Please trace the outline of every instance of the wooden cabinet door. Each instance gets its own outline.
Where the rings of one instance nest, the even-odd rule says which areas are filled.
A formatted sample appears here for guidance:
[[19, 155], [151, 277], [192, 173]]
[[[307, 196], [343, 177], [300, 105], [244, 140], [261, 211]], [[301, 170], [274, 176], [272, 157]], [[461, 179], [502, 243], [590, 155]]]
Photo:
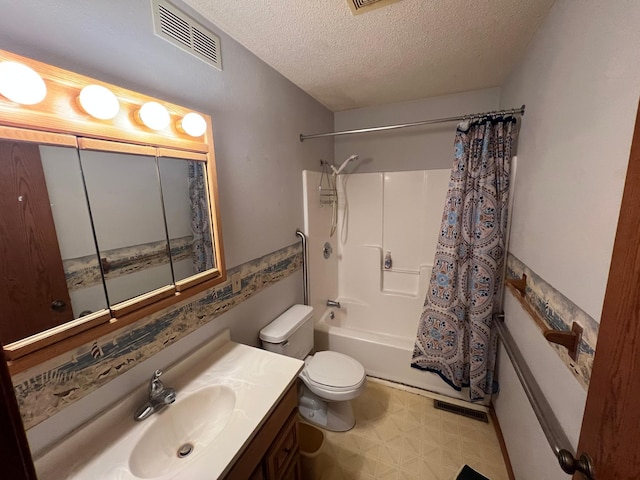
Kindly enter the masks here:
[[[6, 344], [73, 320], [73, 314], [62, 262], [38, 145], [29, 143], [0, 141], [0, 166], [2, 173], [0, 180], [0, 336]], [[53, 302], [60, 302], [57, 309], [52, 308]]]
[[294, 463], [293, 461], [289, 468], [281, 478], [281, 480], [302, 480], [300, 462], [299, 456]]
[[[640, 155], [640, 114], [636, 121], [625, 185], [602, 314], [593, 366], [578, 448], [578, 454], [585, 452], [592, 456], [597, 480], [634, 480], [640, 477], [640, 410], [637, 405], [640, 394]], [[582, 479], [582, 474], [575, 474], [574, 479]]]
[[265, 458], [265, 462], [268, 480], [278, 480], [283, 478], [284, 473], [289, 464], [295, 456], [299, 455], [298, 434], [298, 425], [297, 412], [294, 411], [274, 441]]

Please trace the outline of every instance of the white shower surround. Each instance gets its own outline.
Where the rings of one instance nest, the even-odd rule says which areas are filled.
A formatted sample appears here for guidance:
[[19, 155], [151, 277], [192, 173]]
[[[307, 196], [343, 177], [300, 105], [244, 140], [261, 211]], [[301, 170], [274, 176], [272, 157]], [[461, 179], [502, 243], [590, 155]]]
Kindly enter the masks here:
[[[363, 364], [368, 375], [412, 386], [461, 400], [469, 400], [468, 388], [459, 392], [453, 389], [436, 374], [415, 369], [410, 366], [416, 331], [431, 271], [449, 178], [450, 170], [420, 171], [340, 175], [338, 179], [339, 211], [337, 233], [330, 238], [330, 207], [320, 207], [317, 188], [320, 178], [320, 173], [304, 171], [303, 176], [305, 191], [305, 229], [309, 239], [311, 302], [315, 309], [315, 346], [317, 350], [332, 350], [352, 356]], [[391, 271], [383, 270], [382, 263], [386, 251], [392, 251], [393, 266]], [[323, 259], [321, 246], [327, 241], [331, 242], [334, 253], [328, 260]], [[341, 309], [324, 307], [328, 299], [340, 301]]]

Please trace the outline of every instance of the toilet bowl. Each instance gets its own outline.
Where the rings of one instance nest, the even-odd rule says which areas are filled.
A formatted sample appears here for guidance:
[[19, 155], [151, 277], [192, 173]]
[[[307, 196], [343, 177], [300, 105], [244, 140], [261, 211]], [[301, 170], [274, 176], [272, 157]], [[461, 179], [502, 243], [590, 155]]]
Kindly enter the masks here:
[[305, 305], [294, 305], [259, 332], [263, 347], [267, 350], [305, 360], [305, 365], [299, 377], [302, 384], [299, 390], [299, 412], [308, 422], [331, 431], [347, 431], [355, 426], [355, 418], [350, 401], [360, 395], [366, 384], [366, 376], [364, 368], [357, 360], [338, 352], [324, 351], [309, 355], [313, 347], [313, 308]]

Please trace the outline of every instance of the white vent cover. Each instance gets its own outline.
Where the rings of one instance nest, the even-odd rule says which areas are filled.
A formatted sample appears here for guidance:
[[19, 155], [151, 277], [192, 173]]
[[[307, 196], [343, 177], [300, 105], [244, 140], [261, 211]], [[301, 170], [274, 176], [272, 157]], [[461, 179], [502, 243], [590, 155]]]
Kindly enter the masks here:
[[354, 15], [367, 12], [374, 9], [386, 6], [390, 4], [397, 2], [401, 0], [347, 0], [348, 3]]
[[220, 70], [222, 67], [219, 37], [179, 10], [165, 1], [161, 0], [151, 0], [153, 13], [154, 30], [155, 34]]

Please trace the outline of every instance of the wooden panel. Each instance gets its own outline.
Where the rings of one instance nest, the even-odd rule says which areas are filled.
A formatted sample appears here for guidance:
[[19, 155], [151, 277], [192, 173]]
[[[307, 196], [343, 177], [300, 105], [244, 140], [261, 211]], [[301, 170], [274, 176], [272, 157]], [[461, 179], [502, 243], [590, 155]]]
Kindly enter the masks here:
[[23, 128], [8, 127], [0, 125], [0, 139], [20, 141], [30, 142], [45, 145], [67, 146], [68, 147], [77, 148], [77, 139], [74, 135], [61, 134], [31, 130]]
[[286, 468], [295, 456], [298, 455], [298, 416], [296, 411], [291, 416], [274, 441], [265, 458], [267, 478], [275, 480], [281, 478], [284, 474]]
[[[0, 209], [2, 216], [0, 223], [0, 308], [3, 320], [0, 325], [0, 336], [8, 342], [13, 342], [74, 319], [61, 258], [43, 170], [38, 145], [27, 143], [0, 141], [0, 167], [2, 171], [0, 178]], [[55, 301], [63, 302], [65, 306], [62, 311], [52, 311], [51, 304]]]
[[[72, 133], [76, 135], [143, 145], [151, 145], [205, 153], [209, 152], [210, 130], [202, 137], [194, 138], [179, 131], [176, 127], [176, 123], [193, 110], [145, 95], [36, 61], [8, 52], [0, 50], [0, 61], [5, 60], [17, 61], [32, 68], [41, 75], [47, 86], [47, 95], [43, 101], [35, 105], [20, 105], [0, 98], [0, 124], [58, 133]], [[82, 88], [92, 83], [106, 87], [114, 93], [120, 102], [120, 111], [113, 120], [97, 120], [85, 113], [78, 104], [77, 99]], [[151, 101], [155, 101], [165, 106], [171, 115], [171, 125], [159, 132], [151, 130], [137, 122], [136, 115], [142, 104]], [[211, 120], [208, 115], [198, 112], [210, 126]]]
[[141, 155], [155, 157], [156, 153], [156, 149], [153, 147], [129, 144], [124, 143], [100, 140], [85, 138], [78, 138], [78, 147], [82, 150], [91, 150], [109, 152], [114, 152], [128, 154]]
[[176, 291], [174, 285], [168, 285], [142, 295], [137, 296], [129, 300], [111, 306], [111, 311], [116, 318], [132, 313], [134, 311], [157, 302], [162, 299], [173, 297]]
[[499, 443], [501, 451], [504, 461], [506, 469], [508, 474], [509, 480], [515, 480], [515, 478], [513, 470], [508, 453], [506, 445], [499, 422], [495, 411], [493, 405], [490, 405], [490, 413], [494, 427]]
[[258, 432], [238, 458], [227, 475], [223, 477], [226, 480], [246, 480], [254, 471], [257, 465], [261, 462], [269, 447], [274, 440], [284, 424], [289, 418], [293, 412], [297, 412], [297, 394], [296, 381], [294, 381], [274, 410], [268, 417], [263, 425]]
[[206, 162], [208, 158], [207, 155], [198, 153], [183, 151], [169, 149], [163, 148], [157, 148], [157, 157], [165, 157], [185, 160]]
[[249, 480], [265, 480], [263, 465], [259, 464], [249, 478]]
[[9, 360], [15, 360], [26, 355], [46, 347], [52, 344], [102, 324], [108, 323], [111, 318], [111, 313], [107, 310], [102, 310], [82, 317], [45, 331], [31, 336], [4, 346], [5, 357]]
[[220, 272], [216, 269], [213, 269], [194, 275], [182, 280], [175, 282], [175, 287], [178, 292], [183, 291], [201, 283], [214, 279], [220, 276]]
[[296, 460], [292, 462], [287, 470], [281, 478], [281, 480], [302, 480], [301, 465], [300, 458], [297, 454]]
[[159, 311], [167, 308], [205, 291], [226, 280], [226, 275], [196, 285], [182, 292], [177, 292], [173, 295], [141, 308], [119, 318], [112, 318], [109, 323], [99, 325], [64, 339], [24, 356], [17, 354], [17, 359], [9, 362], [9, 368], [12, 375], [25, 370], [68, 351], [86, 344], [102, 336], [115, 331]]
[[37, 480], [35, 469], [32, 460], [26, 436], [15, 396], [11, 378], [4, 359], [0, 356], [0, 462], [2, 469], [1, 478], [15, 480]]
[[219, 209], [218, 183], [213, 140], [213, 135], [211, 129], [211, 124], [209, 121], [207, 137], [210, 139], [210, 150], [208, 154], [207, 170], [208, 180], [207, 185], [209, 197], [209, 202], [211, 209], [211, 230], [215, 252], [214, 266], [223, 273], [222, 279], [226, 281], [226, 273], [223, 242], [222, 237], [222, 224], [221, 215]]
[[[628, 168], [599, 331], [597, 345], [584, 415], [578, 451], [587, 453], [593, 458], [597, 479], [637, 480], [640, 466], [640, 409], [637, 402], [640, 397], [640, 287], [640, 115], [636, 122]], [[575, 474], [576, 480], [583, 477]]]

